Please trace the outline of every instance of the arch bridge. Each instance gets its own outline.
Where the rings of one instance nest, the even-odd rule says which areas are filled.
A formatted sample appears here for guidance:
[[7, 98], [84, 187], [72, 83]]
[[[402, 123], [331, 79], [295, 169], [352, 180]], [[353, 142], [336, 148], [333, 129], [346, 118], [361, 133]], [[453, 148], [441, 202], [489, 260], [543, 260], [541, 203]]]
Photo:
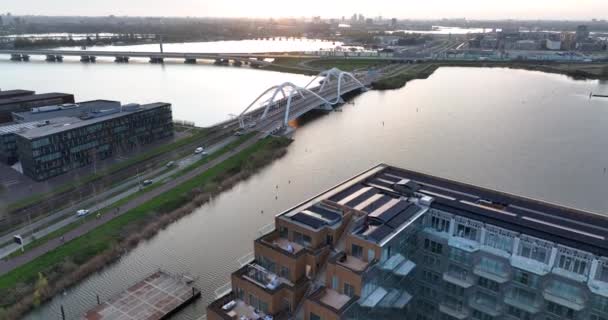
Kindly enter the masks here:
[[[357, 90], [367, 90], [362, 76], [356, 76], [351, 73], [342, 71], [336, 68], [320, 72], [308, 84], [303, 87], [287, 82], [270, 87], [261, 94], [238, 116], [239, 126], [243, 129], [257, 127], [258, 123], [275, 124], [280, 123], [279, 127], [286, 127], [290, 121], [314, 109], [332, 110], [333, 106], [344, 103], [342, 96]], [[255, 105], [260, 106], [252, 110]]]

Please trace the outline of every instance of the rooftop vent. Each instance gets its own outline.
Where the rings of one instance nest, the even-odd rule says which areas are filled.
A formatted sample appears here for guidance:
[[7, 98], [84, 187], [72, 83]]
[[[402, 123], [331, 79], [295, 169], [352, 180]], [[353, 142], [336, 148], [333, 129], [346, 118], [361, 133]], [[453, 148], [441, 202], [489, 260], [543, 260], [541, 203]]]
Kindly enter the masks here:
[[420, 189], [420, 186], [415, 182], [408, 179], [403, 179], [393, 184], [393, 189], [400, 193], [401, 194], [407, 196], [411, 196]]
[[36, 124], [36, 127], [42, 127], [46, 126], [50, 124], [50, 120], [45, 120]]

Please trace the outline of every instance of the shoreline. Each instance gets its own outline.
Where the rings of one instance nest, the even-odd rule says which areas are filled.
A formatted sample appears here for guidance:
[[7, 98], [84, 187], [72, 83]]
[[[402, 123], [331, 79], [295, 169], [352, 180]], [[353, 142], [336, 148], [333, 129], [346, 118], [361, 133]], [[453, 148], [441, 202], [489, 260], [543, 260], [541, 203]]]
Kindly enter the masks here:
[[[229, 152], [229, 157], [190, 179], [168, 192], [152, 199], [120, 216], [116, 217], [80, 237], [75, 238], [59, 247], [75, 246], [100, 232], [99, 229], [119, 226], [123, 232], [117, 232], [120, 240], [112, 243], [101, 251], [93, 254], [80, 263], [67, 257], [39, 272], [47, 283], [43, 288], [39, 287], [40, 280], [26, 283], [4, 283], [2, 288], [4, 299], [11, 298], [15, 300], [13, 304], [4, 304], [5, 309], [0, 309], [0, 319], [9, 319], [18, 318], [72, 286], [76, 285], [85, 278], [111, 264], [142, 242], [152, 237], [175, 221], [191, 213], [217, 195], [232, 188], [239, 183], [246, 180], [276, 160], [284, 156], [291, 141], [285, 138], [267, 138], [248, 145], [242, 145], [239, 153]], [[28, 288], [27, 292], [18, 296], [15, 287], [24, 287]], [[140, 213], [139, 220], [128, 215], [137, 215], [138, 207], [148, 214]], [[6, 279], [19, 268], [0, 277]], [[46, 255], [54, 255], [53, 250], [35, 259], [41, 259]], [[157, 204], [154, 211], [148, 204], [153, 202]], [[22, 266], [27, 268], [32, 262], [37, 267], [34, 260]], [[165, 197], [164, 202], [158, 199]], [[166, 193], [173, 196], [166, 197]]]

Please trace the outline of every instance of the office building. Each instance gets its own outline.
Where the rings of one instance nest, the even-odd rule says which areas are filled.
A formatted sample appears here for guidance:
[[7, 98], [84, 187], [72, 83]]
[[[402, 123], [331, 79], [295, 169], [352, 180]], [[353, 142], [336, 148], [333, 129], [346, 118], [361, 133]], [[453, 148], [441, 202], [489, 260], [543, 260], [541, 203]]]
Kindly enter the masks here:
[[31, 108], [38, 107], [71, 103], [74, 103], [74, 97], [72, 94], [58, 93], [46, 93], [42, 94], [36, 94], [16, 96], [5, 98], [0, 98], [0, 123], [12, 122], [12, 112], [21, 112], [30, 110]]
[[457, 319], [494, 320], [556, 320], [561, 319], [608, 320], [608, 218], [599, 214], [570, 208], [386, 165], [378, 165], [276, 216], [274, 229], [254, 241], [254, 258], [232, 274], [229, 292], [217, 291], [217, 299], [208, 306], [207, 319], [254, 319], [268, 317], [276, 319], [298, 318], [307, 320], [366, 319], [450, 320]]
[[0, 99], [12, 98], [15, 97], [26, 96], [35, 94], [35, 92], [33, 91], [17, 89], [18, 90], [8, 90], [0, 91]]
[[[16, 126], [24, 126], [13, 132], [19, 160], [24, 174], [38, 181], [44, 180], [113, 156], [118, 152], [128, 152], [145, 145], [173, 135], [171, 104], [165, 103], [155, 103], [143, 105], [132, 104], [122, 106], [117, 102], [100, 100], [83, 103], [83, 108], [78, 106], [62, 108], [50, 107], [20, 114], [24, 119], [35, 120], [33, 127], [31, 122], [12, 124]], [[115, 107], [105, 108], [97, 108], [104, 105]]]
[[586, 41], [589, 37], [590, 36], [590, 32], [588, 26], [586, 25], [580, 25], [577, 27], [576, 34], [576, 42], [578, 43]]

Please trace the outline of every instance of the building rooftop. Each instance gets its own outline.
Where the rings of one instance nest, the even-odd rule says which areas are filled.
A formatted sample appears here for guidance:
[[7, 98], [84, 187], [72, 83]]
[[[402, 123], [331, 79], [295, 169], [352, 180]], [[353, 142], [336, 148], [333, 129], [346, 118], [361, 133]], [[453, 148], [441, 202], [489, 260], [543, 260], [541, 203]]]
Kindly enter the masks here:
[[10, 104], [27, 102], [34, 101], [42, 100], [46, 99], [61, 98], [68, 96], [73, 97], [73, 94], [61, 93], [45, 93], [41, 94], [36, 94], [6, 98], [2, 99], [0, 97], [0, 106]]
[[328, 190], [281, 214], [285, 219], [295, 216], [300, 212], [321, 202], [332, 203], [359, 211], [366, 217], [365, 223], [352, 231], [356, 235], [382, 245], [430, 208], [435, 208], [461, 216], [490, 224], [603, 256], [608, 256], [608, 215], [570, 208], [564, 206], [446, 179], [422, 173], [381, 164], [354, 177]]
[[39, 123], [38, 122], [34, 122], [16, 123], [12, 122], [14, 123], [9, 123], [1, 125], [0, 126], [0, 135], [7, 134], [18, 133], [18, 132], [36, 128]]
[[9, 98], [21, 96], [26, 96], [35, 94], [35, 91], [17, 89], [15, 90], [8, 90], [0, 91], [0, 99], [4, 99]]
[[79, 117], [63, 117], [53, 118], [34, 128], [18, 133], [21, 136], [27, 139], [34, 139], [68, 130], [72, 130], [78, 128], [97, 123], [124, 116], [129, 114], [171, 105], [167, 103], [159, 103], [161, 102], [142, 105], [128, 105], [118, 108], [89, 113]]
[[71, 104], [53, 105], [33, 108], [29, 111], [21, 112], [13, 112], [13, 118], [19, 122], [28, 122], [45, 120], [56, 117], [79, 117], [88, 113], [101, 112], [105, 110], [110, 110], [119, 109], [121, 105], [119, 101], [101, 100], [91, 100], [93, 101], [88, 101]]

